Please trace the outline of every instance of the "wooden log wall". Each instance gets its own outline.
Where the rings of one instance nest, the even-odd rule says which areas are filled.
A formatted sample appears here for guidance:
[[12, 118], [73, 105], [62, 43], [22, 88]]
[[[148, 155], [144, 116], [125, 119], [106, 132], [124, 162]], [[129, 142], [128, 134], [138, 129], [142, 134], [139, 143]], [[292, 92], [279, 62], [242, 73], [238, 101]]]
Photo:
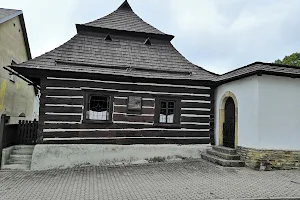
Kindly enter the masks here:
[[[106, 81], [87, 79], [56, 77], [51, 76], [42, 80], [41, 89], [42, 95], [40, 116], [44, 116], [41, 121], [43, 131], [44, 143], [146, 143], [155, 143], [206, 144], [210, 142], [210, 131], [213, 130], [210, 123], [211, 113], [211, 88], [204, 86], [174, 85], [168, 84], [120, 82], [116, 81]], [[101, 94], [101, 92], [110, 93], [114, 96], [113, 101], [113, 110], [112, 119], [113, 123], [83, 123], [84, 93], [86, 89]], [[158, 97], [173, 97], [181, 99], [181, 121], [180, 126], [172, 127], [162, 127], [154, 124], [155, 110], [155, 99]], [[128, 96], [138, 96], [142, 97], [142, 110], [141, 114], [127, 114], [127, 100]]]

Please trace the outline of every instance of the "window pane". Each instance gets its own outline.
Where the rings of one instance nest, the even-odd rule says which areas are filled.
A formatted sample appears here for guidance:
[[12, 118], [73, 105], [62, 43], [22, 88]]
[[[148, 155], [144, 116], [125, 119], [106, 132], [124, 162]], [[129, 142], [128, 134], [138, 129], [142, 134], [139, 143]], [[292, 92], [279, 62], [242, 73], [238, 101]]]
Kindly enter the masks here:
[[162, 123], [166, 123], [167, 119], [166, 121], [166, 116], [167, 110], [165, 109], [161, 109], [160, 112], [159, 122]]
[[94, 96], [90, 96], [89, 107], [86, 114], [87, 114], [87, 119], [95, 120], [99, 120], [104, 121], [109, 120], [109, 97]]
[[172, 124], [176, 123], [175, 122], [175, 111], [176, 103], [173, 99], [173, 101], [160, 101], [160, 108], [159, 123]]
[[174, 123], [174, 109], [168, 109], [168, 110], [167, 114], [168, 112], [167, 117], [167, 123]]
[[168, 103], [168, 108], [174, 108], [175, 106], [175, 102], [171, 101], [169, 102]]
[[161, 108], [166, 108], [166, 106], [167, 102], [163, 101], [161, 101]]

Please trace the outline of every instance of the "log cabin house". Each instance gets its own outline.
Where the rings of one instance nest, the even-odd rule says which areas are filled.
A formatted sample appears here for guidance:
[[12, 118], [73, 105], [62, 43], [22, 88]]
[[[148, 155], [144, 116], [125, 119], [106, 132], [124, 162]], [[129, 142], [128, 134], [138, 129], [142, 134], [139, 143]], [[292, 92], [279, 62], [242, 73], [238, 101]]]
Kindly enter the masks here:
[[175, 36], [166, 34], [148, 24], [135, 14], [126, 0], [119, 8], [107, 16], [85, 24], [76, 24], [77, 34], [66, 43], [51, 51], [34, 59], [12, 67], [14, 70], [41, 86], [41, 93], [39, 130], [41, 142], [50, 144], [61, 143], [139, 144], [159, 144], [163, 143], [186, 144], [208, 144], [213, 138], [213, 103], [214, 80], [217, 75], [191, 63], [185, 58], [172, 46], [171, 41]]
[[300, 155], [298, 130], [300, 107], [299, 83], [300, 71], [299, 67], [287, 66], [268, 63], [256, 62], [221, 75], [214, 74], [188, 61], [172, 46], [171, 41], [174, 36], [163, 33], [145, 22], [135, 14], [126, 0], [116, 11], [100, 19], [84, 24], [76, 25], [77, 34], [63, 45], [41, 56], [18, 65], [11, 66], [18, 74], [27, 77], [41, 88], [39, 132], [39, 142], [44, 144], [35, 146], [31, 166], [32, 171], [64, 167], [70, 167], [85, 163], [97, 165], [105, 163], [110, 159], [121, 162], [160, 156], [170, 157], [179, 155], [199, 158], [200, 145], [134, 145], [130, 146], [118, 145], [84, 145], [88, 144], [217, 144], [201, 154], [203, 159], [226, 166], [247, 166], [259, 170], [299, 168]]

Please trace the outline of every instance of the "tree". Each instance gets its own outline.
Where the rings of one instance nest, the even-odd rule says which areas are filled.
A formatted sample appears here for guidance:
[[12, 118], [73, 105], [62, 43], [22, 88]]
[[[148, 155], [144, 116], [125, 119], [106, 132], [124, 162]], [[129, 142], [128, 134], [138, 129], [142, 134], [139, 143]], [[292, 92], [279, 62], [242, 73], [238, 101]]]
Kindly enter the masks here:
[[285, 65], [298, 66], [300, 67], [300, 54], [299, 52], [295, 52], [297, 53], [294, 53], [288, 56], [285, 56], [283, 60], [278, 59], [273, 62], [276, 64], [281, 64]]

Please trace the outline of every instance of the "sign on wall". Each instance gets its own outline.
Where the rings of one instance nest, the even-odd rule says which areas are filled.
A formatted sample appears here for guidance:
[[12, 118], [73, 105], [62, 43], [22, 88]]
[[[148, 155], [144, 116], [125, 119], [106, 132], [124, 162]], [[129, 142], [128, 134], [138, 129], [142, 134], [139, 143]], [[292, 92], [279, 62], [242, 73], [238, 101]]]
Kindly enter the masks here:
[[142, 108], [142, 97], [134, 96], [129, 96], [128, 99], [128, 111], [131, 111], [140, 112]]

